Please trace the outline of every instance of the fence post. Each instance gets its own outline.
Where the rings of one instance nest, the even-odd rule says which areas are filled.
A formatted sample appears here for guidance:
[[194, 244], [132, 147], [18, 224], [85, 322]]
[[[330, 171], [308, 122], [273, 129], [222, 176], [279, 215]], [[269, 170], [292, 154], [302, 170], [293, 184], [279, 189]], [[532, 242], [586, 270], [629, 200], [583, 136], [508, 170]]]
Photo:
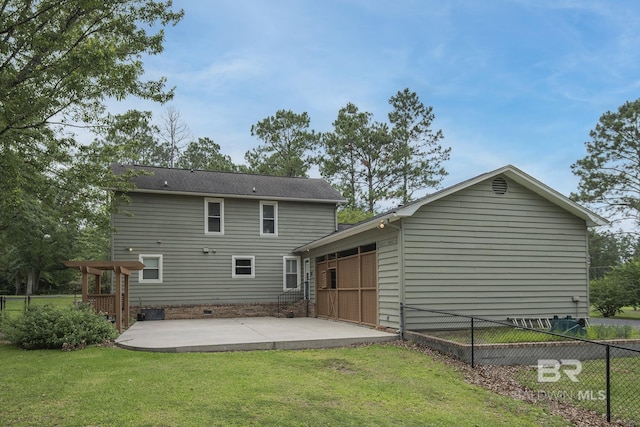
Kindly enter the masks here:
[[474, 348], [475, 350], [474, 333], [474, 319], [475, 318], [471, 317], [471, 366], [473, 370], [475, 367]]
[[611, 422], [611, 398], [610, 394], [611, 390], [610, 385], [610, 346], [606, 344], [606, 412], [607, 422]]

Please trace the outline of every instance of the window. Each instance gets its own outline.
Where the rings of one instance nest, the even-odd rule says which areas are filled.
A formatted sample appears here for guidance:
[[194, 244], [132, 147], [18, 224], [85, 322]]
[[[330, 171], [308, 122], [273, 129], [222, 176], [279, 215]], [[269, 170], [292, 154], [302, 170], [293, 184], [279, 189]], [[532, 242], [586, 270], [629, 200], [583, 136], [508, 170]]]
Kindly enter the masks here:
[[330, 275], [329, 280], [329, 288], [332, 289], [336, 289], [337, 287], [337, 270], [334, 268], [330, 269], [329, 270]]
[[285, 256], [283, 259], [283, 287], [285, 290], [290, 289], [294, 289], [298, 288], [301, 281], [300, 278], [300, 257]]
[[163, 261], [163, 255], [156, 255], [140, 254], [139, 257], [140, 262], [144, 263], [144, 268], [140, 271], [139, 276], [139, 283], [161, 283], [163, 275], [162, 267]]
[[232, 256], [232, 278], [255, 278], [255, 256]]
[[224, 234], [224, 201], [221, 199], [217, 199], [205, 198], [205, 234]]
[[260, 235], [265, 236], [277, 236], [278, 232], [277, 227], [277, 221], [278, 207], [277, 202], [266, 202], [260, 201]]

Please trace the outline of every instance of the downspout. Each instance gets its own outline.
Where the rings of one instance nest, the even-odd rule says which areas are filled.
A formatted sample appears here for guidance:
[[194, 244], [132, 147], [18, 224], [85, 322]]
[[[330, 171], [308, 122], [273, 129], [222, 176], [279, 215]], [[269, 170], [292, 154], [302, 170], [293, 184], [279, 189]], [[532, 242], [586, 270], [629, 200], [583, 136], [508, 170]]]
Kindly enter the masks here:
[[585, 247], [586, 269], [586, 312], [585, 318], [589, 318], [590, 310], [590, 268], [591, 264], [590, 253], [590, 247], [588, 227], [587, 226], [585, 233]]
[[[110, 228], [109, 232], [110, 236], [110, 260], [115, 262], [115, 250], [114, 246], [115, 242], [115, 224], [114, 217], [115, 213], [110, 206], [111, 211], [109, 221]], [[107, 191], [107, 197], [109, 206], [113, 202], [113, 198], [111, 194]]]
[[[404, 248], [404, 229], [402, 226], [402, 222], [400, 222], [400, 227], [398, 227], [398, 271], [399, 279], [398, 277], [399, 295], [399, 307], [404, 306], [405, 302], [405, 271]], [[400, 330], [399, 332], [401, 337], [404, 336], [405, 319], [400, 319]], [[399, 310], [400, 315], [403, 315], [403, 311]]]

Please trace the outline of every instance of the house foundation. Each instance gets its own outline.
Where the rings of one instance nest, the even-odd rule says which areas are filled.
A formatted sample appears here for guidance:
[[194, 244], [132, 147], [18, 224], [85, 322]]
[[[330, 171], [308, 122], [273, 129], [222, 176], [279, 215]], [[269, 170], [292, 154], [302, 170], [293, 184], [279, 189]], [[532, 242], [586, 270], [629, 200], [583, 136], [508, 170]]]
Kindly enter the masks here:
[[166, 306], [157, 305], [132, 306], [130, 309], [131, 318], [136, 319], [139, 313], [146, 313], [152, 311], [154, 314], [154, 320], [159, 320], [156, 313], [162, 313], [164, 321], [165, 320], [220, 318], [259, 317], [291, 317], [291, 313], [296, 317], [316, 317], [315, 304], [310, 301], [300, 301], [284, 306], [278, 307], [278, 303], [253, 303], [231, 304], [176, 305]]

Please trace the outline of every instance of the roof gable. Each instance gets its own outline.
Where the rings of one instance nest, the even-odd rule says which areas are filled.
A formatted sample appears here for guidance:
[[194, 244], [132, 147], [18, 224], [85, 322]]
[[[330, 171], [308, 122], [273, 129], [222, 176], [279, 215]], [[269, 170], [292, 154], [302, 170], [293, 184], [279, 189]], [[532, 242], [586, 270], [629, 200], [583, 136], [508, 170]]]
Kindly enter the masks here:
[[215, 196], [227, 197], [232, 196], [245, 198], [264, 199], [313, 201], [331, 203], [344, 203], [344, 198], [328, 182], [322, 179], [257, 175], [239, 173], [153, 167], [133, 165], [112, 165], [112, 171], [116, 174], [122, 174], [129, 170], [137, 171], [146, 173], [131, 179], [136, 188], [132, 192], [139, 192]]
[[514, 181], [545, 199], [578, 217], [584, 220], [588, 227], [604, 225], [608, 223], [606, 219], [587, 209], [515, 167], [510, 164], [495, 170], [464, 181], [378, 215], [372, 218], [357, 224], [345, 230], [337, 232], [309, 244], [296, 249], [296, 251], [302, 251], [326, 244], [376, 228], [383, 224], [391, 223], [405, 217], [410, 217], [423, 207], [443, 198], [482, 182], [502, 175]]
[[449, 195], [470, 187], [483, 181], [502, 175], [516, 182], [554, 204], [585, 220], [588, 226], [606, 225], [608, 221], [590, 210], [585, 208], [548, 186], [510, 164], [501, 168], [495, 170], [475, 177], [429, 195], [393, 210], [400, 216], [411, 216], [421, 207]]

